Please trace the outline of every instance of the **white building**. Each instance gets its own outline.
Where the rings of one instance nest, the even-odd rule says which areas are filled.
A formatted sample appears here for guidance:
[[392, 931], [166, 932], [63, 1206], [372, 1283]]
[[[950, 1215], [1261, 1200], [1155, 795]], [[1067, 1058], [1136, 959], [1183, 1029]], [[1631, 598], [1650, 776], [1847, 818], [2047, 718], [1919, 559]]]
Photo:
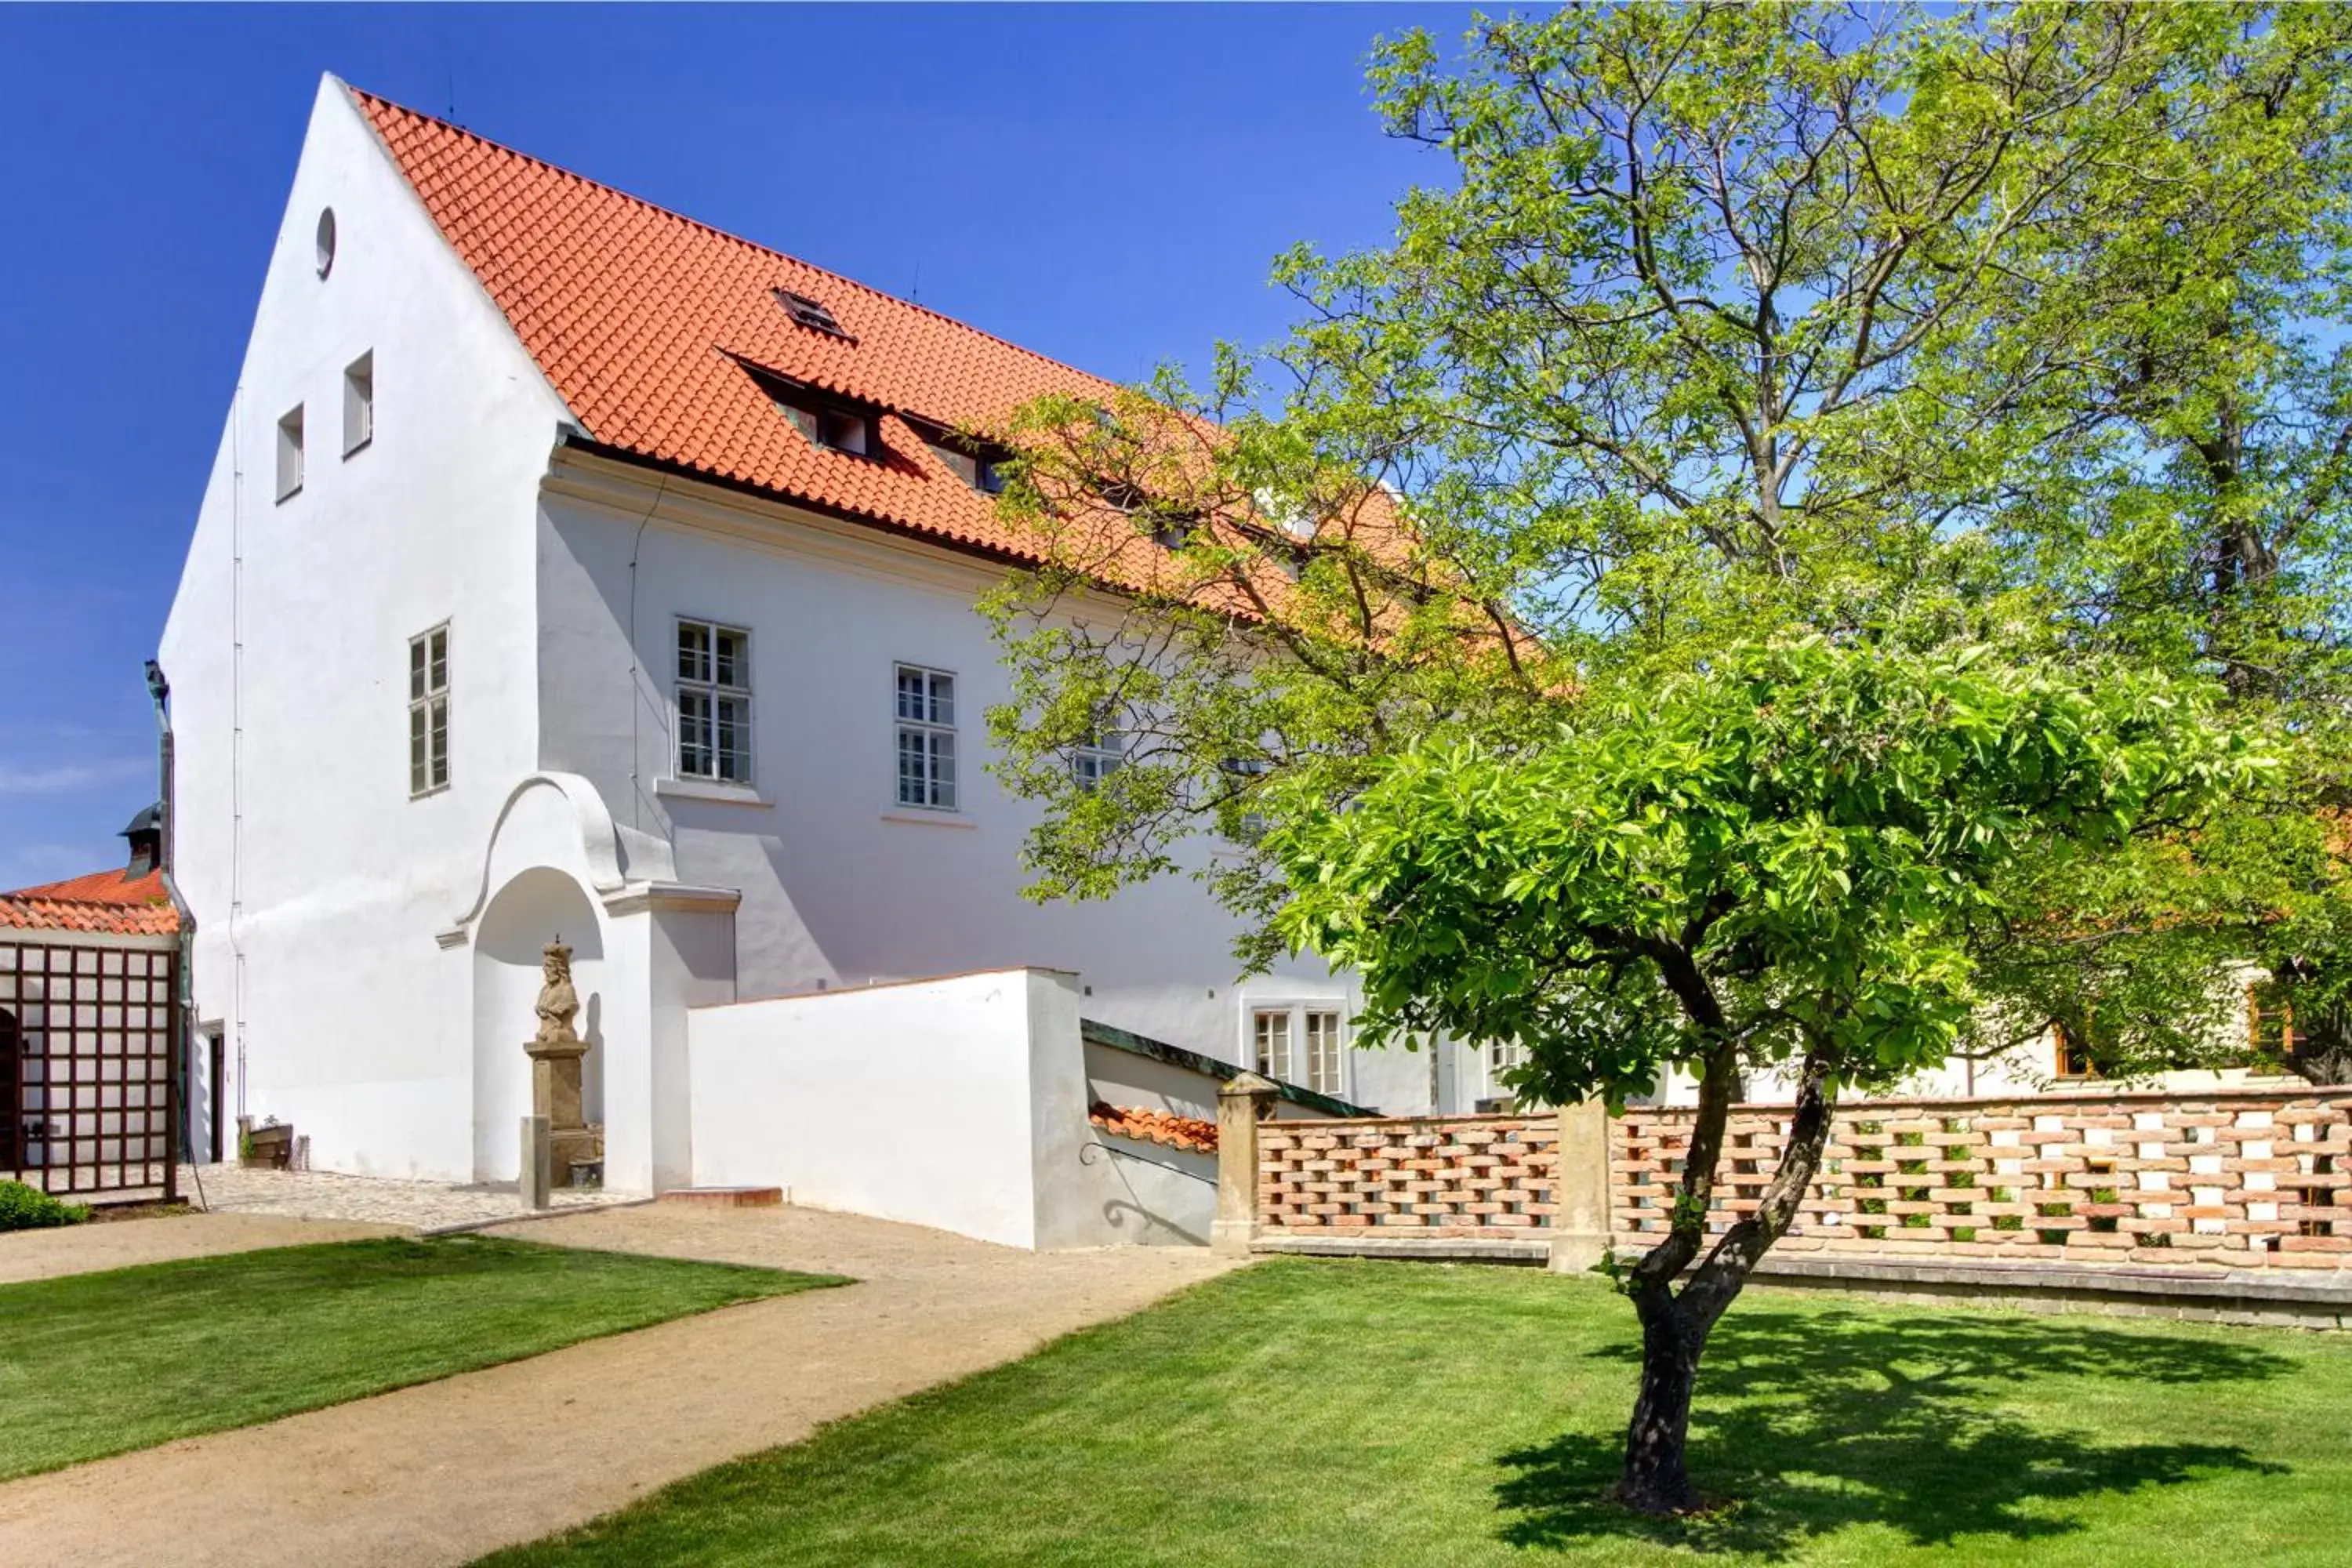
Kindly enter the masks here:
[[[1016, 854], [1032, 813], [985, 773], [984, 709], [1010, 693], [974, 600], [1024, 557], [1023, 540], [995, 521], [988, 474], [945, 441], [1048, 390], [1098, 391], [1103, 384], [977, 331], [352, 89], [331, 77], [320, 89], [161, 652], [176, 698], [178, 882], [195, 917], [195, 1007], [230, 1081], [198, 1100], [294, 1123], [320, 1168], [452, 1179], [512, 1179], [541, 945], [559, 934], [576, 950], [591, 1115], [604, 1123], [609, 1186], [655, 1191], [697, 1179], [697, 1131], [722, 1112], [694, 1100], [690, 1009], [1026, 965], [1061, 973], [1086, 1018], [1252, 1066], [1259, 1036], [1290, 1047], [1286, 1077], [1385, 1110], [1464, 1109], [1493, 1089], [1481, 1058], [1348, 1051], [1349, 987], [1310, 960], [1237, 983], [1228, 920], [1193, 882], [1173, 879], [1091, 905], [1028, 902]], [[877, 1116], [892, 1108], [888, 1073], [863, 1088]]]

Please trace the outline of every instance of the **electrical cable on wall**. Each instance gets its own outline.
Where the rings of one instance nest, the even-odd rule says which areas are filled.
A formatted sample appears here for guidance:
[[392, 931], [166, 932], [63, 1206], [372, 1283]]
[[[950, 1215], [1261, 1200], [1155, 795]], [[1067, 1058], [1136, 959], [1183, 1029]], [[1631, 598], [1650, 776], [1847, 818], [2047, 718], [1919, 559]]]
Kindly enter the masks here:
[[643, 703], [638, 683], [641, 666], [638, 655], [636, 604], [639, 560], [645, 532], [666, 494], [667, 474], [657, 476], [656, 495], [635, 528], [629, 564], [628, 626], [629, 666], [627, 685], [631, 711], [631, 747], [629, 770], [632, 826], [642, 830], [641, 747], [638, 718]]

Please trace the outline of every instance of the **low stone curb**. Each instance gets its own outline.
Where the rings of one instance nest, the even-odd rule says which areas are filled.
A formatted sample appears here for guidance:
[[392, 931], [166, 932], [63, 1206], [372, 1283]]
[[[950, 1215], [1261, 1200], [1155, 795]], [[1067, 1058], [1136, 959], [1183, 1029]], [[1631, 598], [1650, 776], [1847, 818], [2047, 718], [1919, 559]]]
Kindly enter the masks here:
[[1549, 1263], [1550, 1249], [1549, 1240], [1518, 1241], [1474, 1238], [1385, 1238], [1367, 1236], [1360, 1237], [1261, 1237], [1251, 1241], [1252, 1253], [1331, 1257], [1357, 1257], [1399, 1260], [1458, 1261], [1542, 1266]]
[[658, 1201], [651, 1196], [615, 1198], [608, 1203], [567, 1205], [417, 1229], [417, 1236], [428, 1237], [459, 1235], [510, 1226], [646, 1205]]
[[2352, 1327], [2352, 1279], [2285, 1277], [2235, 1271], [2209, 1274], [1988, 1263], [1935, 1262], [1846, 1257], [1768, 1256], [1755, 1271], [1758, 1282], [1795, 1288], [1847, 1289], [1888, 1299], [1927, 1300], [1948, 1303], [2011, 1305], [2031, 1310], [2077, 1310], [2189, 1320], [2332, 1329]]
[[[2352, 1279], [2147, 1270], [1768, 1254], [1755, 1270], [1755, 1283], [1796, 1289], [1833, 1289], [1878, 1298], [1963, 1305], [2001, 1305], [2033, 1310], [2082, 1310], [2243, 1324], [2352, 1330]], [[1543, 1266], [1550, 1259], [1548, 1241], [1365, 1237], [1259, 1237], [1250, 1244], [1253, 1254]]]

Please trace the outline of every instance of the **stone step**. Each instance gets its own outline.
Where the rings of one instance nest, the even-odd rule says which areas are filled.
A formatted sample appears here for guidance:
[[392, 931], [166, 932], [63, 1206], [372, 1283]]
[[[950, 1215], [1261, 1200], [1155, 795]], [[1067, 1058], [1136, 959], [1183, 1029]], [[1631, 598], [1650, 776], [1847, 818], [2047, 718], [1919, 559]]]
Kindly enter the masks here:
[[709, 1207], [758, 1207], [781, 1205], [783, 1202], [782, 1189], [773, 1186], [691, 1186], [670, 1189], [659, 1194], [659, 1202], [686, 1204]]

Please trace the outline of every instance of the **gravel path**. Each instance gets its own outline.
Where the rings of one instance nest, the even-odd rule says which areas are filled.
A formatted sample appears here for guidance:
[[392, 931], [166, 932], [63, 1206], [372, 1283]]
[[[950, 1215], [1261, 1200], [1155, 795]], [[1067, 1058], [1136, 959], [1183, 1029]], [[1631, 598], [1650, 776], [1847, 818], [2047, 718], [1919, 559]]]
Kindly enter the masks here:
[[806, 1436], [818, 1424], [1022, 1355], [1054, 1336], [1130, 1312], [1232, 1265], [1202, 1249], [1150, 1247], [1036, 1255], [884, 1222], [798, 1209], [707, 1210], [656, 1205], [562, 1216], [514, 1228], [513, 1234], [539, 1241], [846, 1274], [860, 1283], [740, 1306], [251, 1428], [184, 1441], [0, 1486], [0, 1563], [173, 1564], [451, 1564], [595, 1517], [668, 1482], [736, 1456]]
[[69, 1227], [0, 1235], [0, 1285], [176, 1259], [402, 1233], [397, 1226], [257, 1215], [205, 1213], [91, 1224]]
[[[431, 1233], [520, 1218], [529, 1215], [512, 1186], [466, 1185], [341, 1174], [331, 1172], [252, 1170], [224, 1164], [205, 1166], [200, 1173], [183, 1166], [180, 1189], [186, 1199], [215, 1213], [261, 1214], [366, 1222], [403, 1226]], [[561, 1190], [550, 1194], [552, 1206], [564, 1211], [599, 1208], [638, 1200], [628, 1195], [593, 1191]]]

